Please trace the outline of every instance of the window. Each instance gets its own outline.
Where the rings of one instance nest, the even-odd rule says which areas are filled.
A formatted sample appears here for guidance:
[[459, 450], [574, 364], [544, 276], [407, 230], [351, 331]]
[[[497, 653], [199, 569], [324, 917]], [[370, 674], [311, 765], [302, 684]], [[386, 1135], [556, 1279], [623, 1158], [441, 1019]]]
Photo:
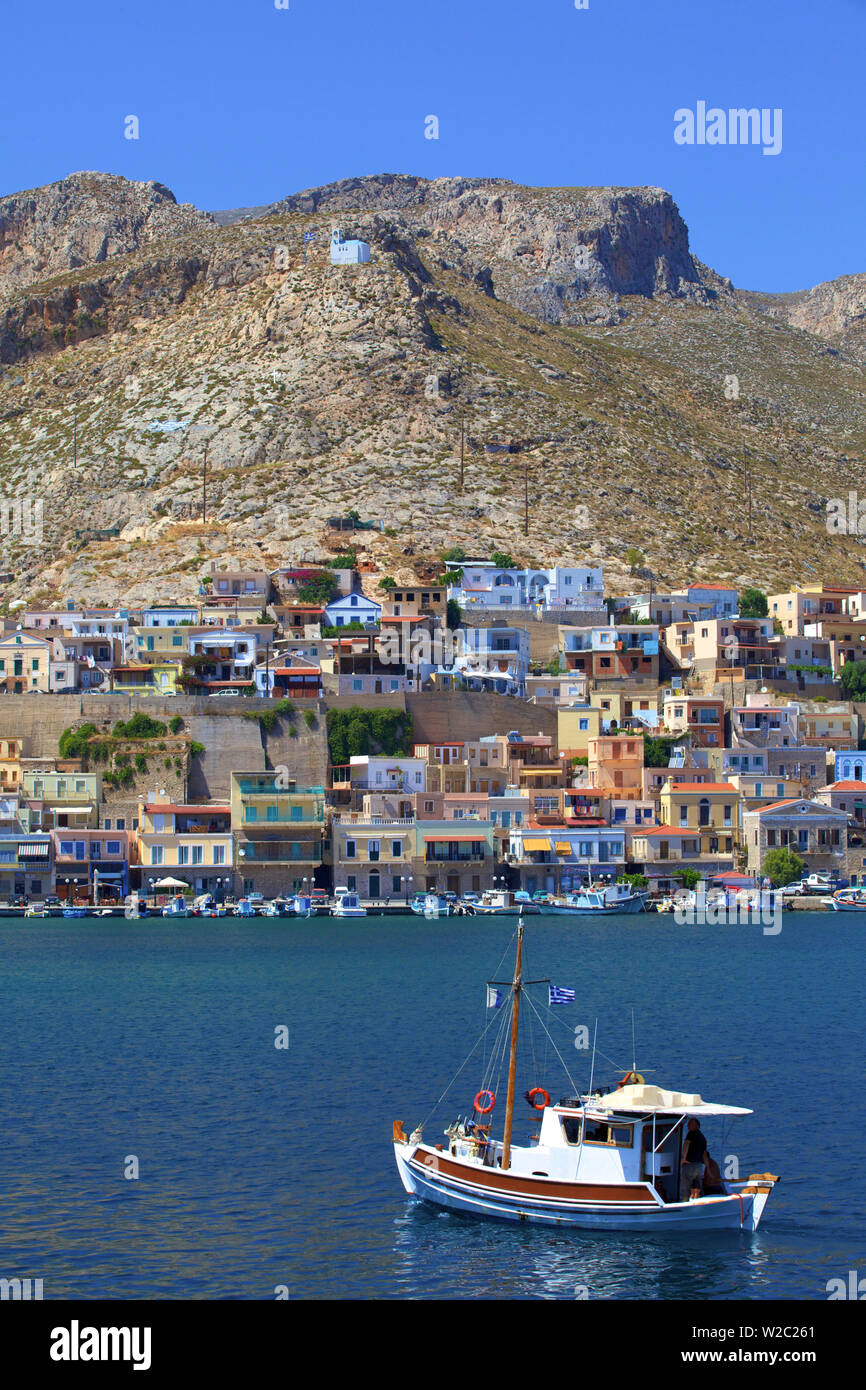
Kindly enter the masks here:
[[178, 864], [182, 866], [190, 865], [190, 847], [187, 845], [180, 845], [178, 848]]
[[203, 845], [191, 845], [191, 861], [192, 865], [203, 865]]
[[345, 845], [344, 857], [347, 859], [354, 859], [356, 856], [356, 841], [347, 839]]
[[244, 819], [248, 822], [255, 822], [257, 819], [257, 807], [250, 805], [246, 805], [244, 808]]
[[162, 866], [164, 861], [164, 850], [162, 846], [152, 846], [150, 852], [150, 863], [154, 866]]
[[224, 845], [214, 845], [212, 853], [213, 855], [213, 865], [225, 865], [226, 861], [226, 849]]
[[97, 859], [101, 859], [102, 855], [102, 847], [100, 841], [92, 841], [90, 848], [90, 856], [92, 860]]
[[118, 830], [122, 830], [125, 829], [125, 818], [119, 817], [116, 821], [116, 826], [114, 827]]
[[399, 859], [402, 854], [402, 840], [391, 840], [391, 859]]
[[120, 855], [122, 851], [121, 846], [121, 842], [116, 840], [107, 841], [105, 848], [108, 856], [116, 857]]
[[368, 843], [368, 859], [371, 861], [377, 861], [380, 859], [381, 849], [381, 841], [377, 840], [370, 840]]
[[279, 807], [275, 804], [271, 805], [269, 804], [266, 808], [266, 817], [267, 821], [272, 822], [279, 820]]
[[74, 851], [73, 842], [67, 841], [60, 841], [60, 854], [65, 857], [73, 857]]

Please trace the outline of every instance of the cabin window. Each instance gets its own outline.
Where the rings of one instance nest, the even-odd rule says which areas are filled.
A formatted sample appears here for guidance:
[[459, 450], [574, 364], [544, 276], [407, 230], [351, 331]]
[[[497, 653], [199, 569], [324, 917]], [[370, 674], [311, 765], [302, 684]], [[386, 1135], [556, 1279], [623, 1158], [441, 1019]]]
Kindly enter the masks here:
[[609, 1146], [629, 1148], [633, 1147], [633, 1125], [613, 1125], [591, 1121], [587, 1123], [584, 1143], [601, 1144]]

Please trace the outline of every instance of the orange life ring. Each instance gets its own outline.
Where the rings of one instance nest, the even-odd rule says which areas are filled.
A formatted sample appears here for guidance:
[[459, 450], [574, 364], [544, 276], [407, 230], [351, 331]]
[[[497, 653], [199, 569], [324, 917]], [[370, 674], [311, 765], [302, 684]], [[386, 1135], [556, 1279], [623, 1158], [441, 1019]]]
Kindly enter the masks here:
[[645, 1084], [644, 1078], [640, 1073], [628, 1071], [616, 1089], [620, 1089], [630, 1084], [641, 1085]]
[[[535, 1087], [527, 1093], [527, 1098], [533, 1109], [540, 1111], [551, 1105], [551, 1098], [548, 1092], [543, 1088], [539, 1087]], [[532, 1098], [536, 1096], [541, 1096], [544, 1102], [540, 1105], [536, 1105]]]
[[[476, 1096], [474, 1102], [474, 1108], [477, 1113], [486, 1114], [492, 1111], [495, 1105], [495, 1095], [491, 1090], [483, 1089]], [[484, 1097], [489, 1097], [489, 1104], [485, 1105], [479, 1104]]]

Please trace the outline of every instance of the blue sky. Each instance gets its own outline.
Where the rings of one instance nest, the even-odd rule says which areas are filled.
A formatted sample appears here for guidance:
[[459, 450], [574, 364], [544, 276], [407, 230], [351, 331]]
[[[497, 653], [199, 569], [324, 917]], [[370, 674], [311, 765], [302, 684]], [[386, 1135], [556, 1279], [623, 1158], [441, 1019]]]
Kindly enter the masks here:
[[[167, 183], [179, 199], [207, 209], [254, 205], [348, 175], [390, 171], [425, 175], [496, 175], [535, 185], [658, 185], [670, 190], [690, 228], [692, 252], [743, 288], [785, 291], [866, 269], [866, 152], [862, 122], [866, 0], [787, 1], [591, 0], [585, 11], [566, 0], [293, 0], [283, 10], [270, 0], [151, 0], [142, 3], [42, 0], [38, 7], [7, 7], [3, 23], [3, 100], [0, 112], [0, 194], [49, 183], [76, 169], [97, 169]], [[759, 145], [675, 144], [674, 112], [708, 106], [782, 109], [782, 152], [766, 156]], [[425, 139], [425, 117], [438, 116], [439, 140]], [[138, 116], [139, 139], [124, 139], [124, 120]]]

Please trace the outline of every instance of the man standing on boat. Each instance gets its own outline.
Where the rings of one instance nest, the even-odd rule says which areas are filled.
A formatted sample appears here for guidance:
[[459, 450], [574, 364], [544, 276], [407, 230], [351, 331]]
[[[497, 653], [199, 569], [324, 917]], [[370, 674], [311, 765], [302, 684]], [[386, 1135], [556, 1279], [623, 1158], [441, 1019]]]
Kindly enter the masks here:
[[696, 1193], [699, 1197], [702, 1192], [702, 1181], [707, 1144], [698, 1120], [693, 1117], [688, 1120], [681, 1165], [680, 1201], [686, 1201]]

